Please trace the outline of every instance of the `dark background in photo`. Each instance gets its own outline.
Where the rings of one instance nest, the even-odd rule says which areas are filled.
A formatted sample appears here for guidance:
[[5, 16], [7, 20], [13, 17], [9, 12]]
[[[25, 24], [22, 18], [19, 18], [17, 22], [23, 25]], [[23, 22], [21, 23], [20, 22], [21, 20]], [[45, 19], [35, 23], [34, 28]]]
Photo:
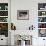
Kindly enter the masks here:
[[29, 20], [29, 10], [17, 10], [17, 20]]
[[39, 31], [38, 35], [40, 36], [38, 37], [46, 37], [46, 29], [40, 29], [37, 31]]
[[24, 16], [24, 18], [27, 14], [27, 12], [20, 12], [19, 15], [20, 17]]
[[40, 10], [40, 8], [45, 8], [46, 4], [46, 3], [38, 3], [38, 10]]
[[8, 37], [8, 23], [0, 23], [0, 35], [5, 35], [5, 37]]

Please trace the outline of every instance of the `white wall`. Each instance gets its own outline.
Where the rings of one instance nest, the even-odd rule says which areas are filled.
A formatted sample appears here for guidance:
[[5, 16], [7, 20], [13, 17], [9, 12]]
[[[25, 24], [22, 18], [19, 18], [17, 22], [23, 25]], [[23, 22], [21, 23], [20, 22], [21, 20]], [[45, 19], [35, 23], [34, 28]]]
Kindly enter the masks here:
[[[16, 25], [16, 29], [19, 30], [26, 30], [30, 27], [29, 26], [33, 25], [32, 24], [36, 26], [34, 23], [36, 22], [37, 24], [37, 2], [35, 3], [34, 1], [26, 0], [13, 0], [15, 1], [12, 0], [11, 5], [11, 13], [12, 17], [11, 18], [12, 22]], [[29, 10], [29, 20], [17, 20], [17, 10]], [[32, 2], [33, 2], [33, 3], [32, 4]], [[35, 20], [35, 18], [36, 18], [36, 19]]]
[[0, 0], [0, 3], [8, 3], [8, 0]]
[[[38, 15], [38, 3], [46, 3], [46, 0], [11, 0], [11, 22], [15, 24], [13, 25], [15, 25], [17, 30], [15, 30], [19, 32], [18, 30], [27, 30], [29, 26], [33, 24], [35, 27], [35, 31], [33, 31], [37, 33], [36, 34], [32, 33], [35, 34], [32, 36], [38, 36], [38, 29], [37, 31], [38, 23], [38, 17], [37, 19]], [[17, 20], [17, 10], [29, 10], [29, 20]], [[40, 40], [43, 38], [39, 38], [35, 37], [37, 38], [34, 37], [33, 40], [33, 46], [41, 46], [37, 43], [42, 43], [43, 45], [43, 40]], [[37, 40], [36, 41], [36, 39], [37, 39]]]
[[[30, 27], [28, 26], [34, 25], [37, 29], [37, 24], [38, 20], [37, 22], [38, 9], [38, 3], [43, 2], [43, 3], [46, 2], [46, 0], [11, 0], [11, 23], [12, 21], [15, 25], [17, 30], [26, 30]], [[29, 20], [17, 20], [17, 10], [29, 10]]]
[[[8, 37], [5, 37], [5, 35], [0, 35], [0, 45], [8, 45]], [[4, 40], [1, 40], [2, 39]]]

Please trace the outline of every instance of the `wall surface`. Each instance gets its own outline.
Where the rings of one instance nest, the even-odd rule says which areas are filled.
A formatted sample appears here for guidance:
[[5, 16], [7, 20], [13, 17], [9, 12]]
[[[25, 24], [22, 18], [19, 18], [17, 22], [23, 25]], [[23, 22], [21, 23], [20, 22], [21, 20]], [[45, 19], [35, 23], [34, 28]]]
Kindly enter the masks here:
[[8, 0], [0, 0], [0, 3], [8, 3]]
[[[37, 26], [38, 19], [37, 17], [38, 13], [37, 10], [38, 12], [38, 3], [43, 2], [43, 4], [46, 0], [45, 1], [43, 0], [11, 0], [11, 17], [12, 15], [11, 19], [11, 23], [12, 21], [15, 25], [17, 30], [28, 30], [29, 28], [29, 26], [34, 25], [37, 29], [38, 24]], [[29, 20], [17, 20], [17, 10], [29, 10]]]
[[[11, 22], [15, 24], [13, 25], [15, 25], [17, 30], [16, 29], [17, 33], [21, 32], [18, 30], [23, 30], [23, 32], [26, 30], [28, 30], [29, 26], [34, 25], [35, 27], [34, 33], [35, 32], [34, 34], [33, 32], [33, 36], [34, 36], [32, 40], [33, 41], [32, 45], [33, 43], [33, 46], [44, 46], [43, 38], [38, 37], [38, 28], [37, 30], [38, 24], [38, 17], [37, 19], [38, 15], [38, 3], [46, 3], [46, 0], [11, 0]], [[17, 20], [17, 10], [29, 10], [29, 20]], [[26, 32], [25, 31], [25, 33], [26, 33]], [[36, 36], [37, 36], [37, 37], [36, 38]]]
[[[15, 25], [16, 25], [16, 28], [17, 30], [28, 30], [30, 25], [31, 26], [32, 24], [35, 25], [35, 28], [37, 24], [34, 23], [37, 23], [37, 2], [28, 0], [27, 1], [26, 0], [16, 0], [11, 2], [11, 9], [12, 11], [11, 11], [11, 15], [13, 16], [11, 17], [12, 22], [14, 22]], [[17, 10], [29, 10], [29, 20], [17, 20]], [[14, 3], [14, 2], [16, 2]], [[34, 2], [32, 3], [32, 2]], [[33, 4], [34, 3], [34, 4]], [[36, 19], [35, 18], [36, 18]]]

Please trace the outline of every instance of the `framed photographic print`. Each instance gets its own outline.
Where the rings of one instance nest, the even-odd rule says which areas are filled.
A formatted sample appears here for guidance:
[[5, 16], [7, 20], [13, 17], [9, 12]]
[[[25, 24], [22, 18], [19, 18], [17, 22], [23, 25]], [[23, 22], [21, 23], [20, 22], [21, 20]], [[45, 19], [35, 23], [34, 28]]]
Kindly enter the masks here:
[[46, 37], [46, 29], [39, 29], [39, 37]]
[[0, 22], [8, 22], [8, 17], [0, 17]]
[[5, 37], [8, 37], [8, 23], [0, 23], [0, 35], [5, 35]]
[[29, 20], [29, 10], [17, 10], [17, 20]]

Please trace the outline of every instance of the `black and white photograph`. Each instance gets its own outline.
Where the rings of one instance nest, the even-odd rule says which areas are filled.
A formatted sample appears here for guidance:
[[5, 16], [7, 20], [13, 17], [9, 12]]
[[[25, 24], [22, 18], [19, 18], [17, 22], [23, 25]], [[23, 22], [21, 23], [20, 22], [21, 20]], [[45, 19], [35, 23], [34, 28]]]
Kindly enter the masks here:
[[0, 17], [0, 22], [8, 22], [8, 17]]
[[38, 3], [38, 10], [45, 10], [46, 8], [46, 3]]
[[29, 20], [29, 10], [17, 10], [17, 20]]
[[39, 37], [46, 37], [46, 29], [39, 29]]
[[38, 17], [38, 22], [46, 22], [46, 17]]

